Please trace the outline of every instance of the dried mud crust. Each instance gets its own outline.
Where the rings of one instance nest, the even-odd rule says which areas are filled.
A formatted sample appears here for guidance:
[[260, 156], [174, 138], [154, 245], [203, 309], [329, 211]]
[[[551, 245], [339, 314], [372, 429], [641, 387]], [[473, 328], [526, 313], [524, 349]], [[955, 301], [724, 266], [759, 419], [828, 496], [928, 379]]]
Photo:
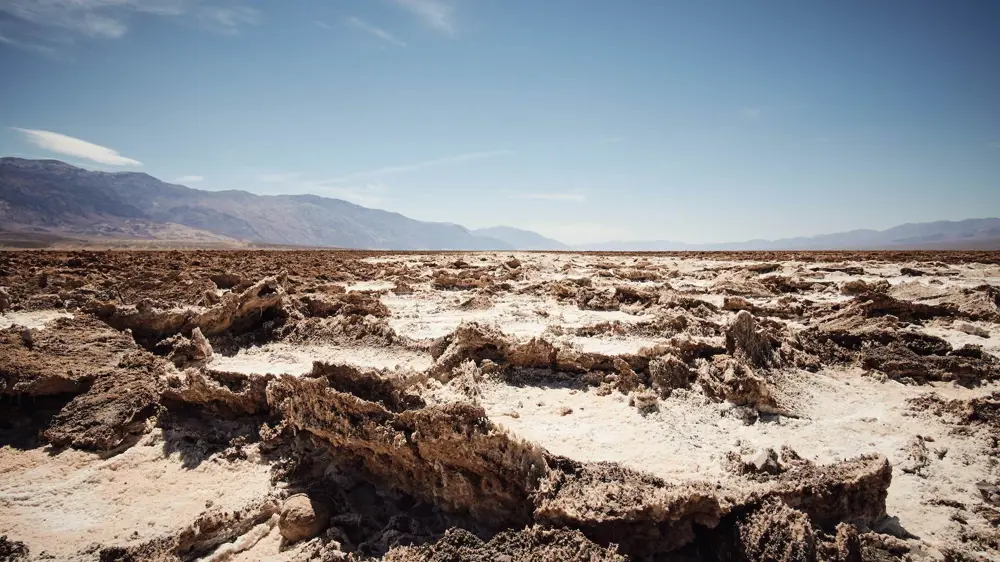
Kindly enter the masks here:
[[[558, 456], [506, 429], [479, 404], [488, 386], [566, 388], [632, 404], [637, 421], [695, 396], [762, 433], [785, 418], [809, 423], [809, 400], [785, 381], [832, 369], [928, 388], [913, 404], [915, 415], [938, 417], [996, 459], [997, 395], [987, 392], [999, 375], [994, 340], [999, 306], [994, 254], [728, 254], [722, 255], [408, 254], [320, 252], [101, 252], [0, 254], [1, 305], [16, 325], [0, 331], [0, 393], [7, 412], [0, 429], [0, 463], [46, 445], [100, 452], [96, 459], [115, 459], [161, 438], [165, 462], [181, 462], [187, 470], [252, 462], [271, 470], [273, 487], [234, 511], [196, 509], [181, 523], [149, 540], [115, 537], [62, 549], [81, 560], [297, 559], [476, 560], [628, 560], [680, 556], [706, 560], [885, 560], [939, 555], [959, 561], [997, 552], [996, 463], [974, 490], [980, 499], [959, 501], [945, 542], [925, 543], [887, 524], [887, 496], [895, 478], [938, 478], [932, 456], [952, 454], [919, 435], [906, 462], [872, 454], [813, 463], [790, 453], [740, 465], [722, 480], [710, 476], [674, 481], [615, 462], [586, 462]], [[350, 366], [329, 357], [301, 376], [236, 373], [213, 367], [213, 357], [269, 342], [376, 347], [426, 353], [434, 361], [426, 371]], [[62, 306], [75, 315], [29, 330], [16, 326], [17, 313]], [[422, 340], [407, 329], [437, 314], [456, 319], [444, 337]], [[23, 557], [46, 557], [36, 538], [12, 536], [0, 545]], [[287, 497], [305, 494], [302, 533], [287, 535]], [[930, 394], [956, 383], [971, 393], [952, 399]], [[569, 425], [579, 412], [563, 407], [559, 418]], [[21, 500], [0, 490], [0, 502]]]

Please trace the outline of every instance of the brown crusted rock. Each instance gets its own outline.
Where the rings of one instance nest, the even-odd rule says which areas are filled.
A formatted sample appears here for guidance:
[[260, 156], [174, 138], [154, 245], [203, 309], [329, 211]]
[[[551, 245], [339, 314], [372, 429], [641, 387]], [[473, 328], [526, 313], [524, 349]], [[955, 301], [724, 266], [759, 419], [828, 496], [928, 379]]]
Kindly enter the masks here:
[[724, 310], [737, 311], [745, 310], [752, 313], [755, 309], [755, 306], [746, 298], [739, 296], [726, 296], [724, 299], [723, 308]]
[[646, 415], [658, 411], [659, 407], [658, 395], [654, 392], [646, 390], [635, 393], [630, 396], [629, 405], [636, 408], [641, 414]]
[[485, 310], [491, 308], [493, 304], [488, 295], [483, 293], [476, 293], [476, 294], [459, 304], [459, 308], [463, 310]]
[[12, 303], [10, 295], [6, 287], [0, 287], [0, 313], [4, 312], [10, 307]]
[[365, 400], [378, 403], [389, 410], [396, 412], [425, 407], [425, 402], [419, 395], [408, 392], [405, 379], [398, 375], [371, 369], [362, 369], [347, 365], [338, 365], [315, 362], [309, 377], [325, 378], [332, 389], [353, 395]]
[[876, 370], [895, 380], [903, 380], [908, 379], [918, 383], [926, 383], [934, 381], [953, 381], [965, 386], [974, 386], [986, 381], [1000, 379], [1000, 361], [990, 354], [976, 354], [957, 350], [946, 356], [917, 354], [911, 348], [895, 343], [887, 346], [865, 348], [860, 354], [861, 364], [864, 368]]
[[744, 559], [750, 562], [813, 562], [817, 559], [816, 542], [813, 528], [806, 514], [791, 508], [781, 501], [772, 499], [768, 501], [737, 524], [739, 548]]
[[78, 393], [86, 389], [97, 377], [114, 371], [123, 356], [138, 349], [132, 338], [82, 314], [73, 318], [59, 318], [46, 329], [25, 331], [17, 326], [0, 330], [0, 394], [48, 395], [63, 393]]
[[9, 539], [6, 535], [0, 535], [0, 561], [7, 562], [20, 562], [27, 559], [29, 554], [29, 548], [22, 542]]
[[510, 348], [510, 344], [501, 332], [495, 329], [483, 326], [476, 323], [463, 323], [453, 333], [432, 347], [432, 355], [437, 355], [436, 360], [431, 372], [437, 378], [446, 383], [453, 370], [466, 360], [473, 360], [477, 365], [487, 358], [497, 363], [504, 362]]
[[614, 463], [605, 462], [584, 464], [563, 460], [561, 467], [551, 471], [541, 484], [536, 500], [535, 521], [546, 525], [579, 529], [591, 539], [604, 544], [620, 544], [625, 552], [638, 556], [668, 552], [694, 540], [694, 523], [710, 527], [716, 526], [724, 512], [711, 486], [696, 483], [677, 485], [648, 474], [634, 471]]
[[778, 455], [774, 449], [768, 448], [759, 453], [752, 459], [751, 464], [755, 471], [768, 474], [775, 475], [781, 473], [781, 468], [778, 462]]
[[783, 413], [778, 407], [769, 383], [765, 379], [758, 375], [748, 366], [733, 360], [728, 359], [704, 365], [699, 371], [698, 380], [703, 390], [708, 396], [717, 400], [725, 400], [739, 406], [748, 406], [765, 413]]
[[540, 338], [533, 338], [526, 343], [513, 345], [507, 358], [511, 365], [519, 367], [552, 368], [556, 365], [557, 349], [549, 342]]
[[240, 293], [228, 293], [222, 296], [219, 303], [208, 308], [161, 308], [150, 299], [141, 300], [134, 308], [107, 302], [88, 304], [88, 310], [116, 329], [122, 330], [129, 329], [138, 338], [159, 341], [176, 334], [188, 335], [196, 328], [200, 328], [204, 336], [211, 337], [226, 333], [233, 335], [253, 331], [266, 321], [274, 317], [287, 317], [289, 313], [284, 306], [285, 292], [282, 286], [286, 279], [282, 276], [264, 278]]
[[883, 294], [888, 292], [890, 285], [887, 280], [881, 279], [871, 283], [861, 279], [857, 279], [844, 282], [840, 288], [840, 292], [845, 295], [849, 295], [854, 296], [869, 293], [878, 293]]
[[869, 318], [890, 315], [904, 322], [918, 323], [922, 321], [938, 317], [947, 317], [955, 315], [955, 309], [951, 307], [925, 304], [901, 300], [882, 293], [869, 292], [855, 298], [855, 305], [862, 315]]
[[839, 523], [836, 528], [836, 534], [833, 546], [834, 554], [829, 557], [837, 562], [862, 562], [863, 558], [862, 553], [862, 547], [859, 535], [858, 530], [855, 526], [847, 523]]
[[990, 338], [990, 331], [984, 328], [966, 323], [957, 323], [954, 327], [958, 330], [965, 333], [983, 338]]
[[439, 290], [469, 290], [480, 289], [488, 287], [491, 283], [489, 278], [484, 276], [480, 277], [475, 276], [474, 271], [466, 270], [459, 275], [455, 275], [442, 271], [437, 273], [432, 282], [432, 288]]
[[493, 524], [525, 525], [531, 520], [531, 494], [546, 469], [546, 453], [535, 446], [515, 439], [487, 419], [483, 409], [463, 402], [394, 413], [380, 404], [332, 389], [326, 379], [283, 376], [268, 385], [267, 396], [273, 411], [281, 413], [291, 428], [311, 433], [340, 459], [361, 469], [373, 483], [402, 491], [447, 511], [468, 513], [477, 519]]
[[251, 283], [240, 275], [232, 272], [222, 272], [209, 275], [210, 280], [215, 284], [218, 289], [230, 290], [243, 285], [245, 289]]
[[162, 393], [163, 401], [167, 404], [175, 403], [197, 407], [220, 417], [226, 418], [258, 414], [268, 411], [266, 392], [266, 385], [275, 377], [268, 375], [249, 375], [199, 369], [189, 369], [178, 375], [171, 374], [166, 377], [166, 386]]
[[726, 347], [729, 354], [739, 359], [744, 360], [755, 366], [770, 366], [775, 360], [769, 336], [758, 328], [753, 316], [745, 310], [741, 310], [734, 320], [726, 330]]
[[986, 284], [971, 288], [961, 288], [959, 294], [942, 299], [946, 305], [954, 306], [963, 315], [971, 320], [1000, 321], [1000, 288]]
[[649, 370], [651, 386], [663, 398], [668, 398], [674, 389], [683, 388], [688, 388], [697, 375], [685, 363], [672, 354], [668, 354], [664, 356], [652, 359], [649, 363]]
[[398, 295], [410, 294], [414, 294], [414, 289], [410, 284], [402, 280], [398, 280], [395, 284], [392, 292]]
[[297, 494], [288, 498], [282, 505], [278, 525], [281, 534], [285, 540], [292, 543], [313, 538], [323, 531], [327, 527], [329, 520], [329, 510], [320, 503], [315, 501], [306, 494]]
[[146, 352], [137, 351], [123, 359], [114, 372], [98, 377], [89, 390], [71, 400], [53, 419], [48, 429], [43, 432], [43, 437], [54, 445], [106, 451], [117, 447], [131, 435], [145, 432], [145, 419], [154, 414], [160, 397], [158, 379], [163, 367], [162, 361]]
[[551, 529], [536, 525], [519, 530], [506, 530], [496, 535], [486, 543], [465, 529], [459, 528], [449, 529], [437, 542], [416, 546], [397, 547], [389, 551], [382, 559], [386, 562], [506, 562], [520, 561], [555, 562], [576, 561], [599, 562], [626, 562], [627, 558], [618, 553], [614, 546], [603, 547], [593, 542], [578, 530], [564, 529]]
[[305, 306], [309, 316], [318, 317], [326, 317], [336, 315], [342, 315], [349, 316], [353, 315], [383, 317], [389, 317], [389, 310], [381, 301], [378, 295], [361, 291], [353, 291], [334, 295], [318, 293], [312, 293], [301, 296], [299, 300]]
[[829, 465], [818, 466], [806, 464], [790, 467], [771, 483], [763, 486], [761, 490], [749, 492], [751, 496], [772, 496], [779, 497], [792, 508], [805, 512], [816, 525], [826, 528], [832, 527], [843, 521], [859, 522], [868, 525], [885, 516], [885, 502], [892, 477], [892, 468], [888, 460], [882, 455], [868, 455]]
[[195, 328], [191, 333], [190, 338], [177, 334], [157, 344], [157, 348], [170, 348], [167, 358], [179, 368], [193, 363], [203, 363], [213, 356], [213, 350], [211, 344], [204, 336], [199, 328]]

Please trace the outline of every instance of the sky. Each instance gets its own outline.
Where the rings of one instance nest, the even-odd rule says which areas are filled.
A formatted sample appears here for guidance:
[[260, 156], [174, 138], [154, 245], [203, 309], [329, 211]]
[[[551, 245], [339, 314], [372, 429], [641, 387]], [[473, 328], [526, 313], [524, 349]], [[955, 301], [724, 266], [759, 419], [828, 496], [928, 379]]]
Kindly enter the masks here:
[[313, 193], [398, 212], [422, 220], [458, 223], [473, 228], [500, 225], [527, 228], [572, 244], [614, 240], [672, 240], [701, 243], [809, 235], [914, 222], [1000, 216], [1000, 3], [992, 0], [683, 1], [521, 0], [0, 0], [0, 155], [57, 159], [96, 170], [145, 172], [164, 180], [207, 190], [241, 189], [261, 194]]

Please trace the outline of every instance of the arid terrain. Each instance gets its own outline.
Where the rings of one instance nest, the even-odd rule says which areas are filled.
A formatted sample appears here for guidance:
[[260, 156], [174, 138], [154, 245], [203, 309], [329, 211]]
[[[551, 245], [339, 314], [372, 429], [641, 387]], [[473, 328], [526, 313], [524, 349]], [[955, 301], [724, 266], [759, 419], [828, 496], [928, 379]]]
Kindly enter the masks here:
[[411, 253], [326, 251], [190, 251], [9, 251], [0, 254], [0, 560], [418, 561], [638, 560], [783, 561], [1000, 560], [1000, 252], [521, 253], [513, 252]]

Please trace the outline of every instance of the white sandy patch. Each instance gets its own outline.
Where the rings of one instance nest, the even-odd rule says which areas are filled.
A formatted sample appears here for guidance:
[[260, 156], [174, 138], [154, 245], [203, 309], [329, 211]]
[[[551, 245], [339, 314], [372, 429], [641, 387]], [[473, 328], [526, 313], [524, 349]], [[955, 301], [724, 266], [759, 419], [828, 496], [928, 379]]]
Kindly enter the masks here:
[[310, 372], [315, 361], [346, 365], [384, 369], [404, 368], [422, 372], [431, 366], [432, 360], [429, 354], [397, 348], [363, 347], [352, 347], [332, 345], [293, 345], [282, 343], [271, 343], [263, 346], [240, 350], [236, 355], [229, 357], [215, 355], [208, 366], [216, 370], [249, 374], [279, 374], [302, 375]]
[[60, 318], [72, 318], [74, 314], [61, 310], [39, 310], [35, 311], [9, 312], [0, 315], [0, 329], [8, 328], [15, 325], [21, 326], [32, 329], [42, 329], [52, 322]]
[[532, 295], [516, 295], [506, 294], [495, 297], [491, 307], [483, 310], [466, 310], [459, 308], [459, 304], [472, 297], [472, 292], [464, 291], [421, 295], [415, 298], [402, 296], [383, 296], [382, 301], [393, 313], [388, 323], [397, 333], [416, 339], [436, 338], [452, 333], [462, 322], [476, 322], [498, 328], [506, 334], [519, 339], [527, 339], [543, 334], [551, 325], [571, 329], [606, 322], [619, 321], [625, 323], [636, 323], [650, 318], [618, 311], [604, 311], [582, 310], [575, 305], [564, 304], [550, 298], [542, 298]]
[[[945, 340], [954, 348], [960, 348], [966, 345], [982, 346], [983, 350], [993, 355], [1000, 356], [1000, 327], [994, 324], [984, 322], [956, 320], [952, 325], [938, 324], [932, 324], [918, 328], [920, 332], [939, 337]], [[986, 338], [961, 331], [956, 327], [963, 324], [970, 325], [984, 330], [990, 335]]]
[[[679, 392], [660, 403], [660, 411], [643, 417], [620, 392], [600, 397], [592, 390], [576, 391], [565, 388], [519, 387], [496, 385], [484, 387], [482, 403], [491, 419], [555, 453], [583, 461], [614, 461], [676, 481], [703, 480], [733, 482], [721, 465], [725, 454], [742, 446], [779, 449], [785, 444], [805, 458], [824, 464], [869, 453], [885, 454], [895, 466], [887, 504], [890, 515], [897, 515], [905, 528], [935, 544], [935, 533], [950, 525], [951, 508], [926, 504], [930, 498], [949, 498], [973, 504], [979, 494], [974, 483], [989, 476], [988, 460], [980, 454], [982, 444], [973, 439], [951, 434], [951, 427], [931, 415], [921, 416], [908, 407], [906, 400], [928, 391], [928, 387], [909, 387], [893, 382], [881, 383], [856, 373], [800, 374], [782, 384], [783, 389], [798, 397], [802, 419], [786, 418], [747, 426], [733, 416], [724, 415], [730, 406], [711, 403], [697, 392]], [[943, 460], [932, 454], [924, 476], [904, 473], [899, 467], [908, 460], [908, 447], [916, 435], [929, 436], [935, 441], [927, 444], [930, 449], [948, 449]], [[950, 398], [987, 394], [997, 386], [972, 390], [942, 385], [937, 391]], [[561, 415], [567, 406], [573, 413]], [[956, 536], [953, 529], [945, 535]], [[519, 418], [508, 415], [517, 411]]]
[[377, 291], [393, 289], [395, 286], [395, 282], [375, 280], [377, 281], [367, 281], [357, 282], [346, 286], [346, 291]]
[[252, 460], [235, 462], [206, 460], [194, 468], [186, 468], [177, 452], [165, 457], [161, 432], [157, 429], [135, 446], [106, 461], [96, 455], [70, 449], [51, 456], [42, 448], [22, 452], [8, 447], [0, 449], [0, 533], [25, 543], [35, 557], [46, 551], [55, 560], [95, 560], [95, 553], [85, 554], [79, 551], [90, 543], [136, 545], [158, 537], [174, 535], [208, 511], [230, 512], [238, 510], [268, 495], [271, 489], [269, 466]]

